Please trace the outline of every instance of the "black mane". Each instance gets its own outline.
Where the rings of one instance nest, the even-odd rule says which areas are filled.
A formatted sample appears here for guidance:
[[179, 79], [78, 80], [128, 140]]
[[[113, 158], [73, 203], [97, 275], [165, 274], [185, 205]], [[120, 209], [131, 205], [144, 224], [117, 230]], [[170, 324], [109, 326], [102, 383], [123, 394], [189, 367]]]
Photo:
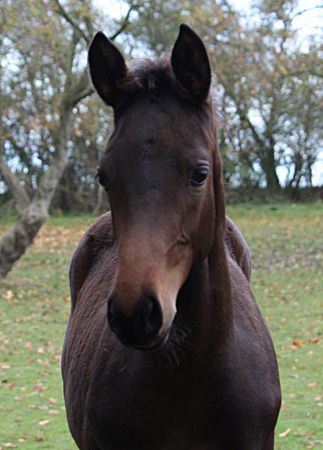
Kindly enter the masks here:
[[133, 62], [128, 75], [129, 82], [128, 87], [130, 92], [140, 91], [155, 94], [162, 92], [166, 90], [175, 91], [176, 80], [171, 66], [169, 61], [163, 58], [155, 60], [146, 59], [142, 60], [136, 60]]

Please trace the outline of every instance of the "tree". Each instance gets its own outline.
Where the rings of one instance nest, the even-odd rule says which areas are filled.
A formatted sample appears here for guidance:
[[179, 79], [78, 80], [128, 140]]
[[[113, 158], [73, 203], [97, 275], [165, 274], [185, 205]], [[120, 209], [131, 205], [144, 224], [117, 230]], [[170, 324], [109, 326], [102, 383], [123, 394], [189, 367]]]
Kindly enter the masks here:
[[161, 56], [170, 50], [174, 37], [178, 32], [178, 27], [181, 22], [183, 14], [183, 6], [180, 2], [172, 0], [161, 1], [159, 0], [146, 0], [138, 3], [136, 10], [136, 16], [132, 18], [131, 22], [127, 28], [126, 35], [129, 49], [156, 56]]
[[[232, 124], [229, 136], [224, 137], [230, 158], [236, 160], [241, 182], [246, 175], [246, 183], [254, 182], [266, 187], [270, 193], [279, 192], [284, 182], [279, 174], [282, 168], [288, 171], [287, 183], [297, 181], [290, 178], [292, 172], [291, 167], [295, 166], [294, 176], [306, 172], [305, 167], [312, 166], [316, 159], [322, 142], [322, 134], [318, 119], [322, 89], [318, 74], [313, 72], [313, 66], [321, 67], [321, 59], [318, 48], [322, 45], [317, 42], [309, 48], [305, 48], [297, 39], [297, 33], [293, 27], [293, 20], [300, 12], [297, 1], [286, 1], [264, 0], [255, 6], [252, 20], [244, 24], [240, 17], [238, 25], [231, 27], [229, 40], [225, 42], [214, 32], [213, 37], [213, 65], [217, 80], [223, 88], [222, 95], [223, 109]], [[308, 170], [307, 185], [311, 184]], [[305, 118], [304, 111], [308, 112]], [[314, 92], [318, 93], [315, 98]]]
[[281, 134], [282, 132], [281, 141], [285, 143], [286, 150], [282, 164], [287, 168], [286, 186], [290, 189], [297, 189], [301, 184], [304, 186], [312, 186], [313, 175], [313, 168], [318, 161], [323, 147], [323, 132], [321, 124], [322, 120], [323, 88], [322, 84], [323, 72], [320, 68], [322, 65], [322, 53], [323, 43], [322, 36], [311, 37], [308, 43], [309, 47], [306, 51], [298, 52], [296, 58], [298, 63], [293, 76], [287, 77], [286, 89], [288, 89], [289, 99], [286, 121], [288, 121], [289, 127], [288, 133], [283, 133], [284, 127], [286, 130], [286, 122], [282, 125]]
[[[202, 37], [207, 46], [215, 77], [215, 87], [223, 118], [223, 127], [220, 131], [220, 147], [224, 161], [225, 179], [233, 185], [266, 187], [270, 193], [277, 193], [287, 184], [297, 185], [301, 176], [306, 184], [311, 185], [311, 168], [316, 160], [320, 147], [321, 128], [318, 121], [321, 94], [322, 90], [318, 70], [321, 64], [320, 48], [322, 44], [316, 39], [309, 48], [304, 48], [298, 40], [297, 32], [293, 26], [294, 19], [302, 13], [296, 0], [263, 0], [255, 3], [251, 17], [246, 18], [225, 0], [216, 1], [208, 0], [198, 3], [190, 0], [159, 2], [152, 0], [143, 2], [136, 19], [131, 26], [131, 36], [144, 34], [144, 47], [149, 54], [157, 47], [157, 54], [163, 54], [169, 46], [169, 40], [176, 31], [180, 22], [187, 21]], [[282, 177], [282, 167], [287, 173], [285, 183]], [[315, 99], [314, 91], [318, 93]]]
[[[129, 54], [134, 50], [149, 55], [164, 55], [173, 41], [181, 22], [188, 22], [204, 39], [212, 62], [216, 89], [224, 124], [220, 132], [220, 146], [224, 161], [225, 178], [231, 185], [267, 187], [273, 193], [280, 191], [281, 187], [296, 188], [301, 185], [311, 185], [314, 167], [322, 144], [322, 131], [320, 123], [320, 104], [322, 100], [322, 34], [312, 39], [306, 47], [298, 42], [292, 21], [301, 13], [296, 0], [261, 0], [255, 7], [255, 13], [248, 21], [225, 0], [196, 2], [192, 0], [169, 0], [162, 2], [155, 0], [128, 0], [128, 13], [118, 21], [101, 18], [91, 0], [33, 0], [3, 0], [0, 19], [0, 186], [5, 185], [15, 202], [18, 213], [16, 223], [0, 240], [0, 277], [5, 275], [25, 250], [45, 220], [55, 192], [55, 206], [62, 209], [74, 207], [83, 208], [86, 201], [90, 204], [96, 189], [93, 181], [94, 169], [111, 121], [104, 106], [93, 96], [86, 65], [88, 44], [97, 30], [107, 27], [111, 38], [118, 38]], [[282, 182], [281, 168], [285, 169], [285, 181]]]
[[[71, 156], [72, 143], [71, 138], [79, 125], [76, 116], [81, 101], [93, 93], [87, 72], [86, 61], [87, 47], [94, 34], [94, 30], [100, 27], [95, 24], [99, 16], [92, 4], [91, 0], [68, 0], [63, 5], [57, 0], [40, 1], [6, 0], [1, 19], [1, 51], [5, 62], [2, 66], [1, 81], [1, 122], [0, 167], [1, 175], [15, 200], [18, 213], [15, 223], [3, 236], [0, 242], [0, 278], [5, 276], [16, 261], [25, 251], [48, 216], [48, 209], [59, 182]], [[113, 35], [116, 36], [127, 26], [128, 14]]]

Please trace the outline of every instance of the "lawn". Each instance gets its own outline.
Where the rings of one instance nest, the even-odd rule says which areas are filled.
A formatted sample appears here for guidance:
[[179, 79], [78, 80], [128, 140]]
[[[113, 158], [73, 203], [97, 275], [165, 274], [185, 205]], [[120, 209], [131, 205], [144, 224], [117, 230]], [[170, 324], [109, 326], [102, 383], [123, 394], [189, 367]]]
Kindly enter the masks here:
[[[322, 306], [323, 268], [323, 205], [318, 203], [311, 205], [266, 205], [262, 206], [240, 205], [228, 208], [228, 213], [240, 227], [250, 247], [253, 259], [252, 286], [273, 337], [279, 362], [283, 394], [283, 403], [276, 431], [276, 449], [323, 448], [323, 310]], [[94, 220], [92, 216], [62, 217], [51, 218], [41, 230], [34, 243], [5, 280], [0, 283], [0, 448], [72, 450], [76, 448], [71, 438], [66, 424], [60, 372], [60, 353], [69, 311], [68, 266], [73, 249], [85, 230]], [[10, 223], [10, 219], [3, 217], [0, 221], [0, 235]]]

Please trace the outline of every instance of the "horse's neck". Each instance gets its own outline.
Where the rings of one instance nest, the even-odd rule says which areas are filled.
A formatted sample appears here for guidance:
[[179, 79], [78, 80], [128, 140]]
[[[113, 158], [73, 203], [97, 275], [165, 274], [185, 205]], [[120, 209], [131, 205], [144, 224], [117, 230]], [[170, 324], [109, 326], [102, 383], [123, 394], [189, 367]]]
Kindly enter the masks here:
[[192, 331], [195, 340], [201, 339], [202, 346], [204, 340], [209, 340], [210, 332], [216, 342], [223, 340], [231, 333], [233, 324], [232, 301], [230, 278], [228, 264], [225, 249], [224, 242], [219, 242], [214, 248], [211, 255], [200, 263], [193, 267], [187, 280], [180, 293], [178, 301], [178, 314]]
[[212, 251], [208, 258], [209, 276], [209, 280], [210, 284], [209, 287], [216, 315], [223, 324], [223, 330], [225, 333], [230, 331], [233, 325], [233, 313], [232, 292], [231, 279], [226, 248], [224, 238], [224, 230], [220, 236], [216, 237], [215, 240]]

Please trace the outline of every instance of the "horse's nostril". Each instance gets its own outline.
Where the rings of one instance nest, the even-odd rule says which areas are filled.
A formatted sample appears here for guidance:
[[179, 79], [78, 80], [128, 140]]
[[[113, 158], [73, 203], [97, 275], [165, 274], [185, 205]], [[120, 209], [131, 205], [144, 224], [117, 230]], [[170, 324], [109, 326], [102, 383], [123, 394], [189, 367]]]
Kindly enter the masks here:
[[108, 300], [107, 311], [107, 316], [110, 327], [116, 334], [123, 325], [124, 321], [124, 314], [119, 301], [114, 293], [112, 293], [109, 298]]
[[108, 317], [109, 321], [112, 320], [112, 319], [115, 314], [116, 307], [115, 306], [115, 297], [112, 295], [111, 295], [108, 301]]
[[145, 347], [145, 346], [149, 347], [158, 338], [158, 334], [163, 322], [163, 316], [161, 307], [158, 298], [153, 294], [143, 295], [132, 311], [127, 315], [123, 309], [121, 302], [113, 292], [108, 301], [107, 315], [109, 324], [111, 329], [118, 337], [124, 345]]
[[150, 336], [156, 334], [162, 326], [162, 312], [160, 304], [157, 298], [153, 295], [148, 295], [144, 301], [141, 314], [142, 314], [142, 318], [144, 331], [147, 336]]

